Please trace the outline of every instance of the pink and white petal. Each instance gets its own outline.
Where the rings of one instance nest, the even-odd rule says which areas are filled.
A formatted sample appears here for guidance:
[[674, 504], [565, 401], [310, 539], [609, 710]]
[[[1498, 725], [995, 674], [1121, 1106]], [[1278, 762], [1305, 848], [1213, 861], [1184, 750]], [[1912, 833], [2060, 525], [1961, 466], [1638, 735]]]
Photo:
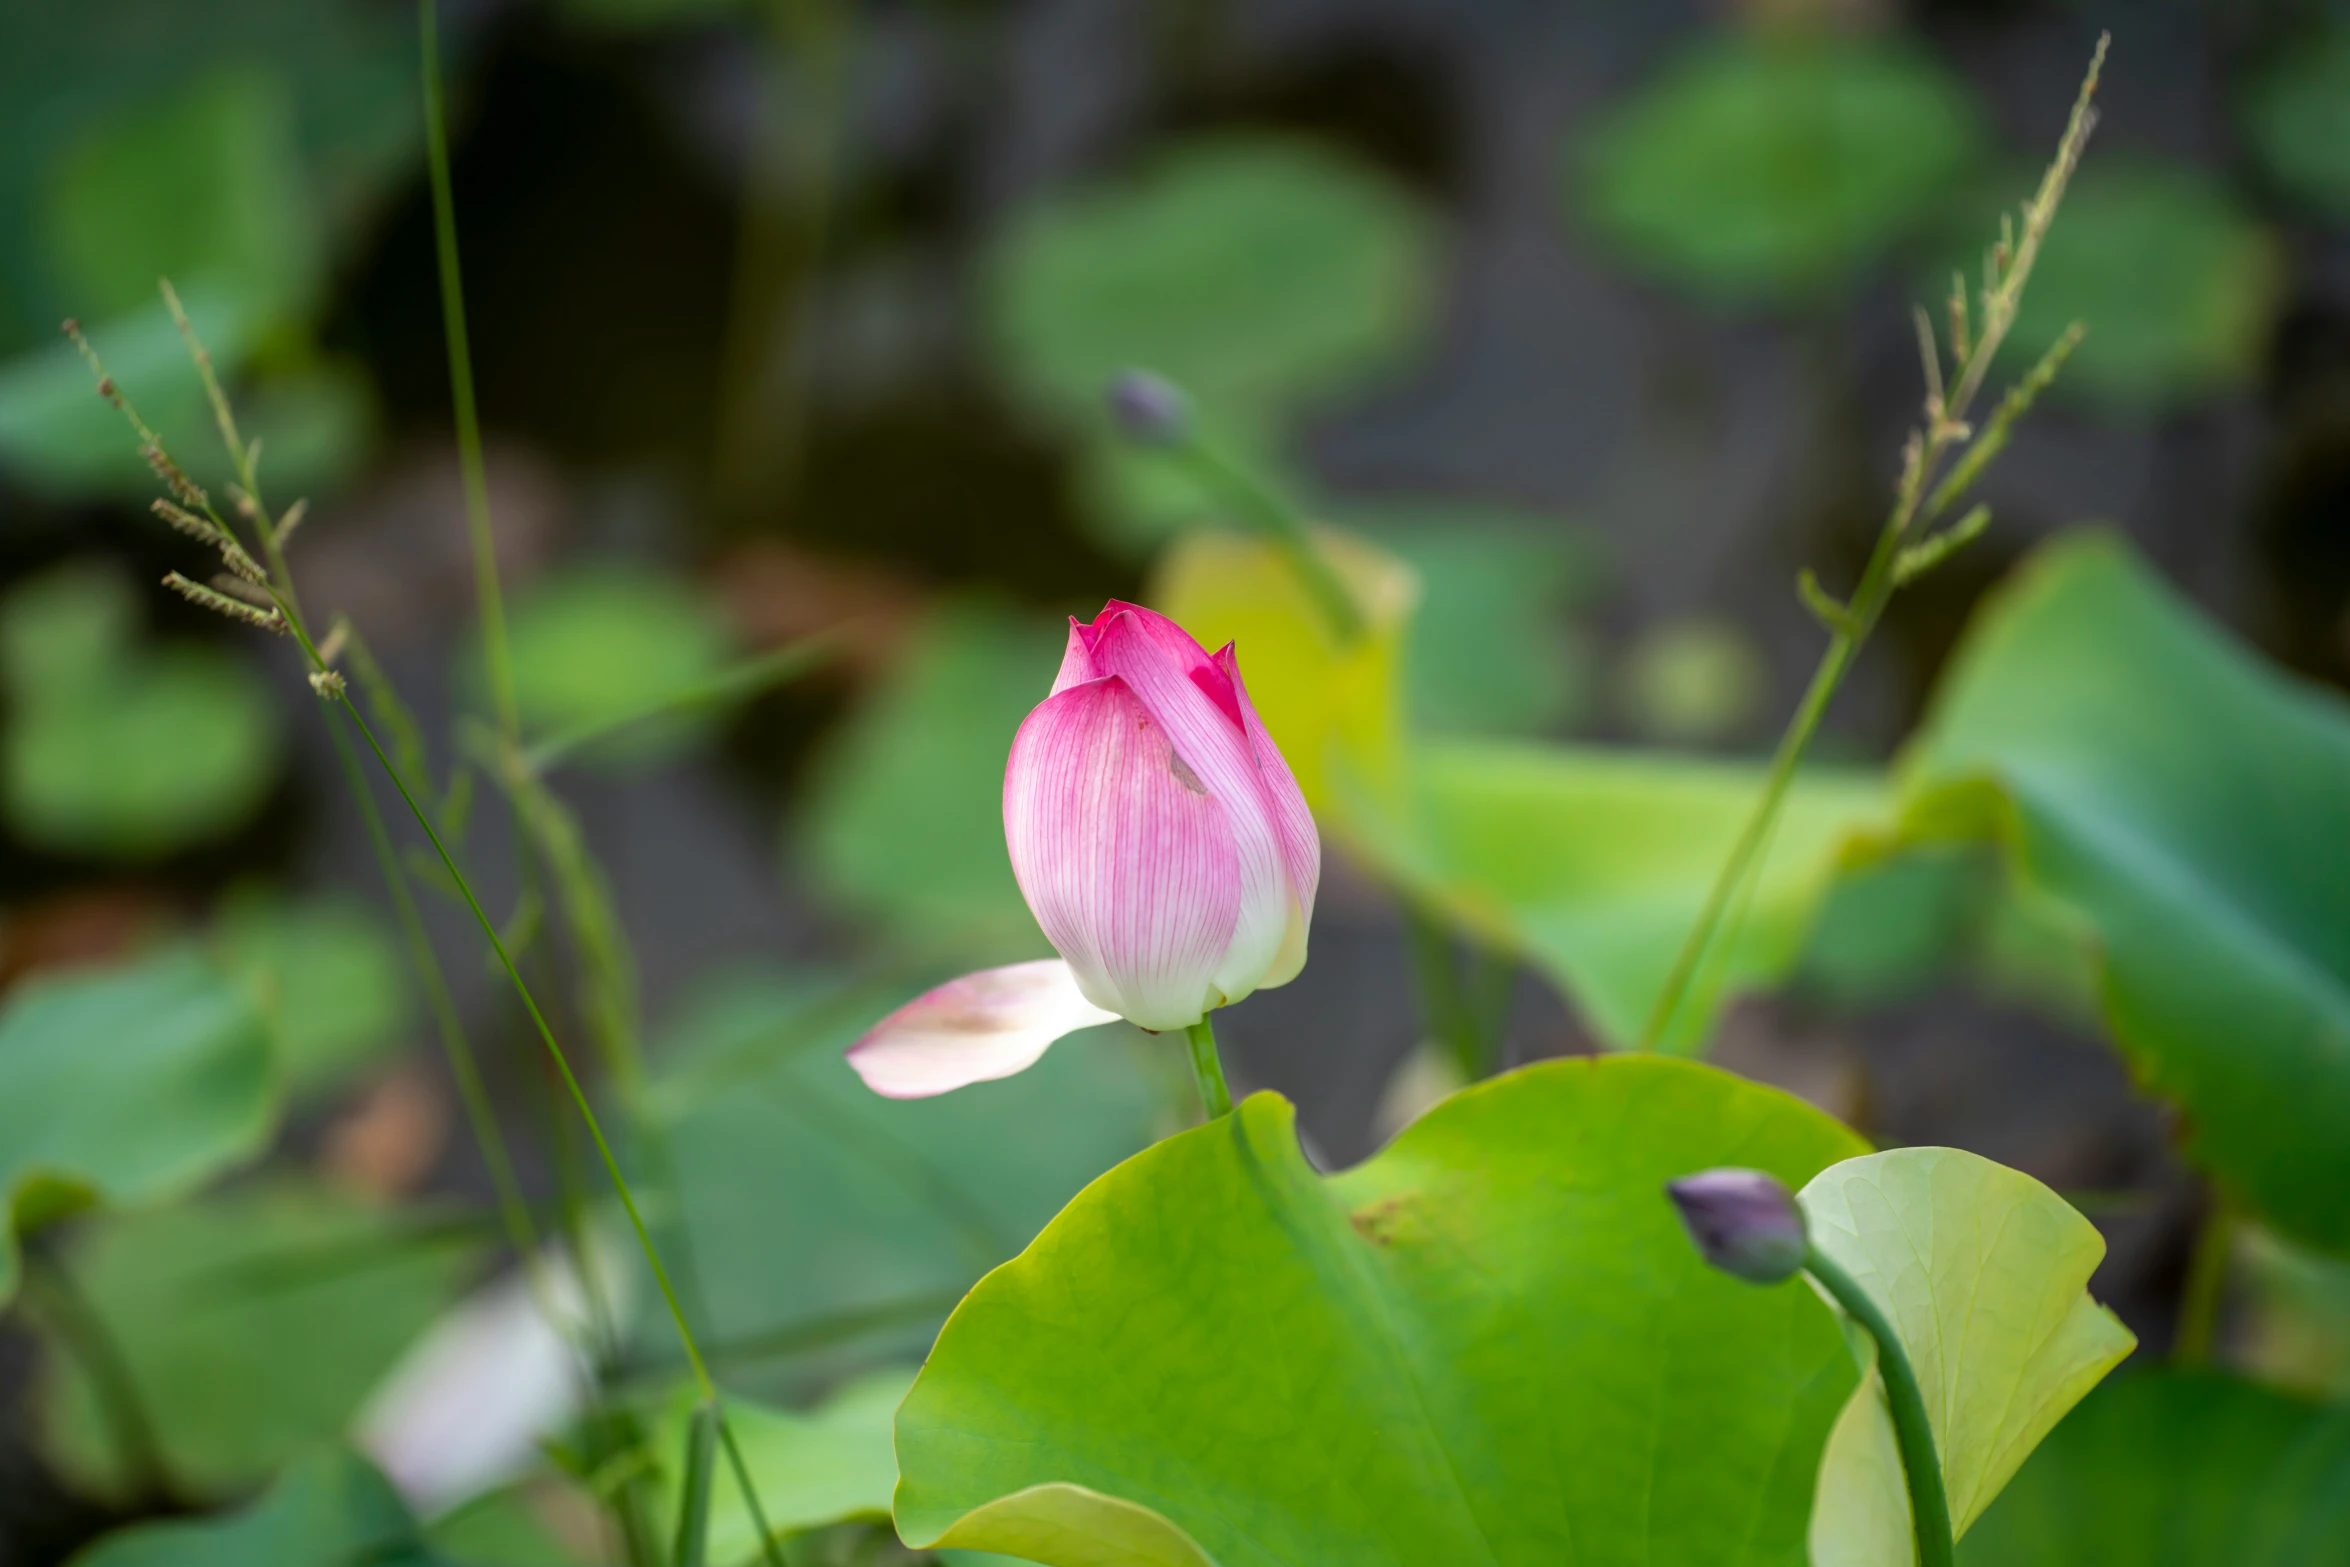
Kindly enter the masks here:
[[1229, 682], [1239, 709], [1269, 813], [1280, 842], [1286, 869], [1304, 915], [1309, 922], [1318, 890], [1320, 855], [1318, 830], [1294, 774], [1250, 701], [1239, 669], [1235, 647], [1228, 642], [1214, 657]]
[[888, 1098], [928, 1098], [972, 1084], [1012, 1076], [1034, 1064], [1056, 1040], [1076, 1030], [1115, 1021], [1118, 1016], [1085, 999], [1067, 963], [1052, 958], [974, 972], [935, 988], [885, 1017], [846, 1051], [847, 1059], [869, 1088]]
[[1034, 709], [1014, 738], [1005, 778], [1004, 811], [1008, 855], [1025, 899], [1086, 998], [1151, 1030], [1186, 1028], [1222, 999], [1211, 987], [1230, 947], [1242, 904], [1243, 880], [1228, 813], [1176, 750], [1170, 731], [1119, 676], [1073, 685]]
[[1282, 849], [1258, 779], [1259, 768], [1243, 729], [1185, 669], [1182, 648], [1197, 649], [1184, 632], [1163, 618], [1124, 609], [1102, 623], [1091, 653], [1098, 668], [1123, 680], [1146, 710], [1163, 725], [1175, 753], [1223, 812], [1231, 828], [1239, 886], [1236, 917], [1227, 949], [1213, 976], [1220, 1003], [1238, 1001], [1256, 988], [1280, 949], [1292, 893], [1285, 873]]
[[1131, 629], [1140, 631], [1165, 654], [1190, 681], [1201, 689], [1237, 729], [1242, 723], [1237, 701], [1224, 669], [1178, 622], [1145, 606], [1114, 600], [1108, 602], [1095, 624], [1104, 630], [1115, 615], [1129, 615], [1134, 623]]
[[1100, 678], [1101, 672], [1094, 667], [1090, 649], [1093, 641], [1093, 628], [1071, 617], [1069, 637], [1062, 662], [1049, 695], [1057, 695], [1071, 686], [1087, 680]]

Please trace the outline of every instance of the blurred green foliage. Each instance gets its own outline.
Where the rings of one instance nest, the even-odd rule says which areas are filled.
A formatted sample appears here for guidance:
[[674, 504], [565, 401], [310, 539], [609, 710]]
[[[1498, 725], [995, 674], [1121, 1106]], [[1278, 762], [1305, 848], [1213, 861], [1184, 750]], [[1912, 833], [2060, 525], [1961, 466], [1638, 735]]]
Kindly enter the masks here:
[[[176, 1206], [107, 1215], [76, 1237], [69, 1263], [93, 1316], [111, 1340], [150, 1423], [171, 1483], [192, 1497], [226, 1498], [243, 1492], [304, 1451], [338, 1436], [403, 1350], [453, 1300], [475, 1265], [486, 1230], [437, 1221], [428, 1210], [398, 1211], [315, 1187], [279, 1182]], [[40, 1402], [47, 1453], [67, 1475], [99, 1494], [122, 1494], [134, 1481], [83, 1363], [53, 1356], [45, 1369]]]
[[383, 921], [365, 906], [344, 898], [293, 900], [253, 893], [232, 899], [214, 928], [214, 938], [228, 967], [246, 977], [271, 1025], [288, 1091], [299, 1096], [335, 1087], [400, 1043], [412, 1017], [408, 981], [401, 953]]
[[1752, 730], [1770, 690], [1769, 670], [1760, 650], [1736, 624], [1723, 619], [1696, 616], [1659, 620], [1643, 630], [1625, 652], [1617, 674], [1617, 707], [1628, 724], [1645, 738], [1669, 744], [1688, 745], [1722, 744]]
[[1962, 87], [1930, 56], [1904, 45], [1841, 39], [1721, 36], [1687, 48], [1572, 144], [1570, 204], [1635, 266], [1721, 302], [1817, 306], [1931, 215], [1948, 183], [1966, 171], [1984, 150], [1979, 113]]
[[[2002, 367], [2018, 375], [2076, 320], [2089, 329], [2048, 395], [2113, 414], [2161, 413], [2251, 384], [2261, 365], [2282, 296], [2283, 258], [2273, 238], [2217, 180], [2184, 165], [2104, 159], [2084, 169], [2067, 196], [2022, 301]], [[1975, 277], [1980, 257], [1952, 248], [1950, 262]], [[1930, 299], [1948, 292], [1948, 271], [1919, 285]], [[1986, 231], [1980, 216], [1956, 230], [1972, 238]]]
[[0, 1303], [12, 1294], [19, 1278], [15, 1235], [98, 1201], [140, 1205], [173, 1198], [262, 1152], [277, 1124], [277, 1084], [268, 1031], [251, 992], [187, 949], [163, 952], [125, 967], [28, 979], [14, 988], [0, 1012], [0, 1237]]
[[[887, 1520], [897, 1472], [892, 1440], [894, 1412], [914, 1378], [910, 1368], [888, 1368], [853, 1378], [804, 1414], [768, 1408], [746, 1400], [728, 1400], [728, 1422], [755, 1485], [769, 1528], [782, 1536], [853, 1519]], [[708, 1547], [711, 1567], [749, 1567], [761, 1558], [761, 1536], [730, 1474], [721, 1476], [712, 1491]], [[652, 1448], [664, 1464], [661, 1521], [664, 1534], [672, 1532], [682, 1477], [679, 1461], [697, 1394], [686, 1386], [666, 1406], [649, 1433]]]
[[448, 1567], [441, 1556], [425, 1543], [409, 1510], [387, 1481], [364, 1458], [341, 1448], [329, 1447], [295, 1458], [260, 1497], [236, 1512], [209, 1519], [152, 1521], [112, 1534], [73, 1559], [76, 1567], [323, 1567], [335, 1563], [367, 1563], [371, 1567]]
[[1013, 736], [1031, 708], [1048, 695], [1068, 634], [1048, 621], [980, 602], [944, 606], [928, 616], [898, 653], [895, 665], [831, 741], [812, 776], [798, 830], [798, 851], [818, 889], [877, 927], [903, 950], [957, 955], [976, 963], [1039, 956], [1048, 951], [1019, 893], [1001, 835], [1003, 774]]
[[[1160, 1095], [1138, 1069], [1120, 1029], [1094, 1030], [1063, 1041], [1031, 1072], [928, 1101], [885, 1101], [862, 1087], [840, 1052], [906, 992], [753, 972], [710, 984], [684, 1008], [665, 1035], [649, 1114], [667, 1164], [677, 1247], [711, 1352], [747, 1373], [846, 1344], [917, 1351], [959, 1293], [989, 1267], [1014, 1254], [1081, 1185], [1148, 1142], [1159, 1115]], [[648, 1342], [665, 1342], [666, 1326], [648, 1324]]]
[[2350, 220], [2350, 22], [2337, 16], [2332, 24], [2307, 41], [2289, 49], [2253, 81], [2242, 105], [2242, 122], [2252, 148], [2261, 159], [2269, 176], [2291, 196], [2336, 222]]
[[1165, 454], [1131, 448], [1113, 435], [1101, 404], [1113, 376], [1138, 367], [1166, 376], [1192, 396], [1201, 424], [1259, 461], [1276, 459], [1296, 417], [1402, 361], [1426, 335], [1435, 302], [1436, 237], [1428, 214], [1383, 177], [1322, 146], [1277, 140], [1222, 138], [1180, 145], [1121, 182], [1051, 198], [1015, 218], [990, 249], [983, 271], [983, 309], [996, 360], [1014, 392], [1037, 415], [1077, 433], [1085, 456], [1095, 520], [1107, 541], [1138, 551], [1218, 508]]
[[1418, 577], [1419, 599], [1405, 648], [1405, 707], [1415, 727], [1429, 733], [1518, 734], [1556, 731], [1587, 717], [1592, 703], [1591, 653], [1570, 617], [1596, 600], [1603, 578], [1597, 547], [1585, 534], [1553, 520], [1471, 501], [1434, 499], [1346, 500], [1331, 505], [1339, 519], [1408, 562]]
[[13, 705], [0, 744], [0, 795], [12, 828], [25, 839], [56, 851], [126, 860], [150, 858], [224, 835], [250, 816], [277, 775], [282, 741], [274, 703], [249, 664], [236, 654], [201, 644], [146, 645], [136, 636], [140, 613], [128, 584], [112, 570], [87, 563], [70, 565], [16, 586], [0, 604], [0, 677]]
[[2296, 1567], [2350, 1557], [2350, 1407], [2309, 1404], [2217, 1374], [2163, 1369], [2122, 1377], [2091, 1395], [2026, 1464], [2006, 1493], [1960, 1546], [1965, 1567]]
[[[526, 730], [543, 741], [651, 712], [713, 680], [736, 650], [736, 642], [707, 596], [680, 576], [655, 569], [608, 563], [571, 569], [533, 584], [513, 605], [508, 631], [516, 698]], [[595, 743], [586, 754], [608, 761], [644, 761], [673, 751], [680, 742], [708, 729], [708, 717], [673, 710]], [[468, 680], [483, 708], [487, 707], [486, 679], [477, 649], [468, 653]]]

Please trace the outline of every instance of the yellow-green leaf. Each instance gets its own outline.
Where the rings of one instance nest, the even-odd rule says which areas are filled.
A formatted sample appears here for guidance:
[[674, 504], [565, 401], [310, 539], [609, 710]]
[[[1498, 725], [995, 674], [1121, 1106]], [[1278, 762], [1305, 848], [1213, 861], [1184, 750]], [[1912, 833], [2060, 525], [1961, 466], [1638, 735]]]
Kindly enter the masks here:
[[[1942, 1463], [1954, 1528], [1962, 1532], [1996, 1495], [2039, 1441], [2136, 1343], [2127, 1328], [2086, 1294], [2086, 1283], [2106, 1249], [2096, 1228], [2036, 1179], [1972, 1154], [1945, 1148], [1908, 1148], [1847, 1160], [1819, 1174], [1800, 1193], [1815, 1245], [1846, 1270], [1894, 1323], [1923, 1388]], [[1890, 1567], [1915, 1561], [1908, 1497], [1881, 1381], [1872, 1371], [1840, 1415], [1823, 1458], [1811, 1529], [1812, 1567]]]

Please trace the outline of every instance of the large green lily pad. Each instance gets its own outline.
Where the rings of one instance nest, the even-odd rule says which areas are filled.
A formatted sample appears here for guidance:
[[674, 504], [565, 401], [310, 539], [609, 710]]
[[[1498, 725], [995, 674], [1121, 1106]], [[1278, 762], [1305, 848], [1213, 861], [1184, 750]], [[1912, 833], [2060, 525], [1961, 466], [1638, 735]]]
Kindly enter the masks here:
[[290, 1090], [299, 1093], [331, 1089], [399, 1043], [410, 1020], [408, 980], [395, 939], [379, 917], [357, 902], [332, 897], [293, 902], [250, 896], [233, 901], [216, 926], [216, 940], [228, 965], [248, 977], [276, 1036]]
[[[1907, 1148], [1845, 1161], [1818, 1175], [1800, 1194], [1815, 1244], [1871, 1296], [1893, 1325], [1923, 1388], [1955, 1529], [1963, 1534], [2058, 1420], [2136, 1345], [2134, 1336], [2085, 1292], [2106, 1245], [2092, 1224], [2036, 1179], [1958, 1149]], [[1907, 1487], [1882, 1383], [1873, 1368], [1840, 1417], [1822, 1464], [1811, 1526], [1811, 1567], [1899, 1567], [1916, 1559]]]
[[[379, 1378], [454, 1298], [477, 1258], [482, 1233], [306, 1187], [269, 1186], [180, 1206], [109, 1216], [77, 1238], [69, 1261], [91, 1311], [116, 1344], [125, 1374], [147, 1414], [163, 1464], [176, 1487], [191, 1496], [229, 1497], [259, 1482], [295, 1455], [342, 1432]], [[42, 1421], [48, 1454], [70, 1478], [103, 1495], [127, 1488], [122, 1452], [80, 1361], [53, 1353], [41, 1388]]]
[[[1163, 1142], [1092, 1184], [1018, 1259], [992, 1273], [955, 1312], [898, 1417], [896, 1519], [906, 1539], [1023, 1552], [1055, 1564], [1141, 1560], [1244, 1567], [1287, 1562], [1410, 1563], [1576, 1559], [1799, 1564], [1818, 1456], [1857, 1375], [1829, 1309], [1801, 1282], [1760, 1290], [1705, 1268], [1660, 1192], [1665, 1180], [1711, 1164], [1754, 1165], [1796, 1185], [1863, 1147], [1850, 1131], [1790, 1097], [1689, 1062], [1629, 1057], [1543, 1063], [1448, 1099], [1363, 1167], [1325, 1179], [1304, 1162], [1285, 1101], [1258, 1094], [1230, 1117]], [[1104, 1551], [1097, 1539], [1113, 1528], [1131, 1554]]]
[[174, 1197], [263, 1150], [277, 1122], [277, 1078], [268, 1029], [250, 991], [187, 950], [176, 950], [118, 967], [24, 981], [0, 1010], [0, 1303], [17, 1287], [16, 1233], [93, 1202], [141, 1204]]
[[2122, 1377], [2091, 1395], [2030, 1460], [1961, 1546], [1964, 1567], [2291, 1567], [2350, 1560], [2350, 1406], [2311, 1404], [2213, 1373], [2158, 1371]]
[[2350, 1138], [2350, 877], [2350, 703], [2277, 672], [2195, 613], [2115, 539], [2092, 535], [2061, 542], [2038, 555], [1981, 612], [1903, 766], [1908, 832], [1920, 837], [1993, 833], [2005, 839], [2020, 877], [2079, 912], [2102, 950], [2104, 1007], [2110, 1025], [2144, 1083], [2186, 1109], [2188, 1150], [2283, 1230], [2336, 1251], [2350, 1249]]

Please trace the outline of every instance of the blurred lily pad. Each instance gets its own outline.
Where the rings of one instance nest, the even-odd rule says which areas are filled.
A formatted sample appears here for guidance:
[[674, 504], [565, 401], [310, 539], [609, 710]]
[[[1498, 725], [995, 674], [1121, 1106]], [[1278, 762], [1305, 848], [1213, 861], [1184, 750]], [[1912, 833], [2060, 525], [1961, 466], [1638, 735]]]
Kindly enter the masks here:
[[219, 836], [243, 823], [276, 776], [281, 742], [276, 710], [253, 668], [234, 654], [194, 643], [145, 646], [133, 640], [130, 590], [118, 575], [90, 564], [59, 569], [15, 588], [0, 606], [0, 676], [15, 706], [0, 751], [0, 796], [15, 832], [48, 849], [123, 859], [148, 858]]
[[[717, 675], [734, 650], [734, 638], [716, 605], [683, 580], [657, 571], [605, 565], [574, 570], [536, 584], [514, 607], [509, 632], [517, 699], [527, 730], [542, 740], [650, 711], [697, 689]], [[590, 754], [617, 760], [641, 760], [661, 753], [706, 727], [706, 718], [670, 712], [596, 743]], [[477, 689], [482, 678], [476, 652], [472, 670]]]
[[[137, 451], [138, 439], [121, 414], [99, 397], [91, 370], [71, 343], [55, 335], [0, 365], [0, 461], [19, 482], [52, 493], [96, 492], [128, 497], [151, 497], [160, 487]], [[146, 302], [114, 320], [84, 325], [110, 373], [181, 464], [202, 483], [215, 483], [225, 462], [208, 405], [183, 340], [150, 279]], [[250, 299], [201, 282], [182, 293], [183, 306], [223, 375], [233, 375], [245, 360], [257, 335], [261, 316]]]
[[2157, 1370], [2123, 1377], [2092, 1394], [2033, 1456], [1960, 1547], [1964, 1567], [2287, 1567], [2350, 1559], [2350, 1406], [2310, 1404], [2216, 1374]]
[[1083, 1184], [1150, 1139], [1163, 1101], [1137, 1065], [1129, 1032], [1111, 1027], [1063, 1040], [1029, 1073], [925, 1101], [885, 1101], [864, 1088], [840, 1055], [847, 1043], [906, 995], [754, 972], [710, 988], [668, 1031], [651, 1105], [675, 1176], [674, 1205], [711, 1353], [743, 1370], [838, 1348], [852, 1366], [882, 1352], [917, 1353], [955, 1300], [983, 1271], [1017, 1252]]
[[1067, 637], [1063, 628], [983, 603], [965, 603], [940, 609], [924, 621], [878, 688], [870, 693], [818, 763], [796, 835], [818, 889], [910, 950], [954, 954], [978, 963], [1044, 955], [1049, 952], [1018, 890], [1003, 843], [1002, 775], [1014, 734], [1031, 709], [1048, 695]]
[[1800, 303], [1819, 300], [1917, 226], [1983, 149], [1979, 112], [1960, 83], [1922, 51], [1879, 42], [1734, 36], [1716, 38], [1682, 52], [1574, 145], [1572, 201], [1605, 240], [1639, 268], [1719, 301]]
[[[2077, 320], [2089, 329], [2048, 395], [2123, 415], [2159, 412], [2245, 386], [2257, 375], [2283, 295], [2283, 260], [2276, 239], [2212, 176], [2184, 165], [2098, 161], [2085, 167], [2070, 189], [2027, 285], [2001, 365], [2018, 374]], [[1997, 225], [1980, 221], [1963, 230], [1952, 260], [1976, 274], [1981, 236]], [[1929, 297], [1948, 292], [1948, 268]]]
[[290, 93], [272, 74], [247, 68], [225, 70], [196, 79], [160, 100], [137, 104], [91, 127], [51, 168], [41, 226], [58, 289], [83, 316], [108, 319], [138, 312], [154, 299], [158, 276], [186, 285], [209, 284], [250, 302], [268, 323], [290, 323], [307, 314], [324, 277], [323, 239], [304, 183]]
[[[253, 1485], [304, 1449], [337, 1436], [399, 1355], [453, 1300], [479, 1254], [479, 1232], [416, 1213], [397, 1213], [321, 1190], [279, 1184], [178, 1206], [103, 1217], [78, 1236], [69, 1260], [91, 1312], [110, 1336], [149, 1419], [164, 1466], [178, 1487], [197, 1496], [229, 1496]], [[92, 1385], [72, 1356], [52, 1354], [41, 1385], [41, 1426], [50, 1458], [76, 1482], [102, 1494], [120, 1493], [128, 1479]]]
[[407, 979], [398, 947], [382, 920], [364, 906], [345, 899], [285, 901], [250, 896], [230, 904], [214, 933], [229, 965], [253, 983], [276, 1037], [291, 1091], [300, 1093], [332, 1086], [398, 1043], [411, 1018]]
[[[359, 234], [405, 172], [420, 164], [412, 15], [359, 0], [223, 0], [195, 7], [172, 0], [89, 0], [83, 4], [11, 6], [0, 34], [0, 352], [42, 343], [63, 316], [104, 314], [55, 263], [88, 259], [83, 242], [66, 243], [43, 226], [73, 165], [109, 137], [127, 137], [174, 101], [192, 118], [221, 114], [180, 143], [159, 129], [146, 168], [118, 166], [118, 193], [172, 168], [187, 168], [189, 183], [154, 206], [151, 223], [101, 263], [149, 291], [162, 262], [183, 267], [198, 237], [263, 269], [317, 267], [319, 235]], [[227, 232], [211, 212], [172, 219], [198, 187], [226, 192], [240, 212], [272, 222], [291, 209], [301, 230], [289, 255], [264, 259], [259, 231]], [[260, 109], [207, 110], [194, 104], [209, 92], [252, 93]], [[288, 184], [274, 141], [292, 149], [299, 181]], [[192, 167], [188, 160], [207, 147], [217, 162]], [[288, 300], [255, 298], [255, 306], [281, 308]], [[450, 46], [462, 53], [462, 28]], [[242, 112], [254, 125], [230, 124]]]
[[362, 1457], [338, 1447], [297, 1458], [252, 1504], [224, 1516], [143, 1523], [112, 1533], [73, 1558], [74, 1567], [311, 1567], [337, 1567], [365, 1561], [371, 1567], [447, 1567], [440, 1555], [427, 1545], [399, 1495]]
[[110, 969], [25, 980], [0, 1009], [0, 1235], [0, 1303], [12, 1296], [17, 1282], [16, 1234], [95, 1201], [137, 1205], [172, 1198], [262, 1151], [277, 1121], [277, 1084], [268, 1034], [250, 991], [189, 951], [177, 949]]
[[2350, 1183], [2350, 1001], [2350, 884], [2334, 872], [2350, 859], [2350, 711], [2338, 694], [2303, 684], [2269, 667], [2182, 602], [2117, 539], [2090, 534], [2044, 548], [1979, 613], [1901, 770], [1909, 838], [1989, 837], [2004, 842], [2023, 881], [2074, 911], [2097, 941], [2105, 1017], [2145, 1085], [2185, 1108], [2188, 1151], [2279, 1227], [2318, 1246], [2350, 1252], [2350, 1214], [2336, 1198]]
[[2255, 79], [2242, 105], [2242, 120], [2252, 146], [2272, 178], [2300, 201], [2337, 221], [2350, 220], [2350, 26], [2338, 21], [2315, 37], [2282, 51], [2272, 66]]
[[1176, 147], [1124, 180], [1055, 197], [1017, 216], [985, 260], [985, 321], [999, 362], [1015, 392], [1039, 413], [1084, 432], [1091, 445], [1091, 489], [1113, 539], [1145, 545], [1212, 507], [1163, 456], [1125, 449], [1110, 433], [1100, 405], [1117, 372], [1139, 366], [1169, 377], [1192, 395], [1202, 422], [1258, 463], [1272, 458], [1289, 420], [1312, 404], [1399, 363], [1425, 335], [1434, 302], [1435, 237], [1429, 217], [1412, 198], [1372, 171], [1329, 149], [1295, 141], [1226, 137]]
[[1406, 642], [1406, 704], [1415, 729], [1424, 733], [1521, 734], [1555, 729], [1584, 715], [1592, 701], [1590, 657], [1567, 616], [1591, 598], [1600, 572], [1593, 542], [1557, 521], [1472, 502], [1431, 500], [1347, 501], [1336, 508], [1343, 521], [1407, 561], [1419, 577], [1420, 597]]

